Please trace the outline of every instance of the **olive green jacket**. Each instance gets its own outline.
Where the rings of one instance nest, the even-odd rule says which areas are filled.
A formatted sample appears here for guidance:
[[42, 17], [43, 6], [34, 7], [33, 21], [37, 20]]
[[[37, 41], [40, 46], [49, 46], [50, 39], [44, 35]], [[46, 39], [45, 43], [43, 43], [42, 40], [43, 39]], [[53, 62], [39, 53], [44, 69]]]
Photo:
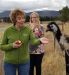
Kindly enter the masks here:
[[[4, 33], [4, 34], [1, 45], [0, 44], [0, 49], [4, 51], [5, 53], [5, 60], [4, 61], [9, 63], [18, 64], [25, 63], [29, 61], [30, 60], [29, 53], [29, 42], [32, 41], [30, 42], [34, 45], [39, 45], [40, 43], [39, 39], [36, 39], [32, 31], [29, 27], [25, 26], [22, 27], [20, 31], [19, 31], [14, 27], [16, 26], [12, 26], [8, 28]], [[21, 47], [17, 48], [13, 48], [13, 42], [17, 41], [15, 40], [21, 40], [22, 44]]]

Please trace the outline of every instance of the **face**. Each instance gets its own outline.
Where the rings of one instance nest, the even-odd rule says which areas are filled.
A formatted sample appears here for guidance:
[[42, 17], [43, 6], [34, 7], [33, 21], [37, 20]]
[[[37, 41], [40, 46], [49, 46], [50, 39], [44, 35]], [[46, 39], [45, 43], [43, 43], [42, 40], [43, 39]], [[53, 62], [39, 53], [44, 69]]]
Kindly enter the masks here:
[[20, 15], [19, 14], [16, 18], [16, 25], [19, 25], [17, 26], [22, 27], [25, 21], [25, 20], [24, 16]]
[[56, 25], [54, 24], [49, 24], [47, 27], [47, 31], [51, 31], [55, 33], [56, 33], [58, 29]]
[[36, 14], [32, 14], [31, 19], [33, 23], [36, 23], [38, 19], [38, 18]]

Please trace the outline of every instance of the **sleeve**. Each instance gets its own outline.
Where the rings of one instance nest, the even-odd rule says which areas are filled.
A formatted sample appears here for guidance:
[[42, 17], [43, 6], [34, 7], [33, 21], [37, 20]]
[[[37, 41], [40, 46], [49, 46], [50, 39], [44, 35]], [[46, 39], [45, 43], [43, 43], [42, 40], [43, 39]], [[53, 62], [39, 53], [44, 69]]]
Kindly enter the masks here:
[[0, 45], [0, 49], [4, 51], [8, 51], [12, 49], [13, 47], [13, 43], [8, 44], [7, 33], [5, 30], [2, 41]]
[[37, 45], [41, 44], [41, 41], [35, 37], [35, 36], [32, 30], [30, 30], [30, 43], [33, 45]]
[[44, 29], [43, 25], [41, 25], [40, 30], [42, 34], [42, 36], [40, 37], [44, 36]]
[[41, 30], [44, 31], [44, 28], [42, 24], [41, 26]]

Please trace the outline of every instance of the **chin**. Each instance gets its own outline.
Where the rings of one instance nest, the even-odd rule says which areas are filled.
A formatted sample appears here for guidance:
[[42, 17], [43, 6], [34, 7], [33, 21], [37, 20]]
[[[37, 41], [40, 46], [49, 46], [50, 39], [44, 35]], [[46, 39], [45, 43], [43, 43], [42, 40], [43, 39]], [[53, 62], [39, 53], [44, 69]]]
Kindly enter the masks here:
[[20, 27], [23, 27], [24, 26], [23, 22], [21, 25], [20, 23]]

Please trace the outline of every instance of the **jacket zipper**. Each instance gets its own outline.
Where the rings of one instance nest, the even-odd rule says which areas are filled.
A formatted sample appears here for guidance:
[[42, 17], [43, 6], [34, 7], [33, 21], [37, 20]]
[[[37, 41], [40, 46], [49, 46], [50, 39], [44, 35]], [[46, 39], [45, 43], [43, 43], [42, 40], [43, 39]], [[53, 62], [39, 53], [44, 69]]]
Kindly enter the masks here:
[[[19, 54], [20, 56], [20, 50], [18, 50], [18, 65], [20, 63], [20, 59]], [[21, 31], [18, 31], [19, 39], [17, 40], [20, 40], [20, 35]]]

